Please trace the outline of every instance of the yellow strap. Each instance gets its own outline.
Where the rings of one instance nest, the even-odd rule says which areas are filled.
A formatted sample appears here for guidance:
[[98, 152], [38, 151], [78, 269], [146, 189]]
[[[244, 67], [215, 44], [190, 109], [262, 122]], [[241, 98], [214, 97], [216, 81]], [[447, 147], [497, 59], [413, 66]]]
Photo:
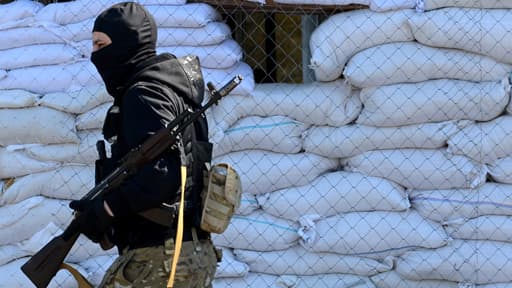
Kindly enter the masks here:
[[62, 269], [68, 270], [76, 280], [79, 288], [93, 288], [94, 286], [77, 270], [71, 266], [65, 263], [62, 263], [60, 267]]
[[174, 284], [174, 280], [176, 271], [176, 268], [180, 254], [183, 236], [184, 214], [184, 200], [186, 177], [186, 166], [181, 166], [181, 193], [179, 209], [178, 217], [177, 232], [175, 240], [175, 251], [174, 256], [172, 260], [172, 264], [170, 276], [167, 284], [167, 288], [172, 288]]

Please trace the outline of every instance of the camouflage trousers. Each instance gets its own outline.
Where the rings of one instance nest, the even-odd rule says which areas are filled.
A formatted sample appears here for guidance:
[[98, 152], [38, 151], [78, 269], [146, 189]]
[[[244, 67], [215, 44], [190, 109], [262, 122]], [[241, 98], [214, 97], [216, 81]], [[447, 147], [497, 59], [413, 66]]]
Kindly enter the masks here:
[[[174, 252], [174, 239], [169, 239], [164, 245], [130, 250], [118, 257], [107, 271], [99, 287], [106, 288], [153, 288], [166, 287], [170, 274], [172, 259]], [[218, 257], [220, 258], [210, 239], [205, 240], [200, 240], [183, 242], [175, 275], [174, 288], [211, 288], [216, 269]]]

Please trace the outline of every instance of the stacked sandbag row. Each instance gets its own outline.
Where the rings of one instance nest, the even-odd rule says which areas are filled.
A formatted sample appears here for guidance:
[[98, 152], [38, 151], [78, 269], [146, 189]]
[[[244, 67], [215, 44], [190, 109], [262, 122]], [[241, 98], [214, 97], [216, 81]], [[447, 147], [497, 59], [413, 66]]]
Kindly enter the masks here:
[[[320, 25], [311, 37], [312, 63], [317, 79], [332, 84], [340, 76], [358, 92], [363, 108], [353, 123], [338, 127], [310, 127], [305, 134], [304, 143], [305, 151], [331, 158], [340, 158], [342, 170], [388, 180], [407, 190], [412, 207], [407, 213], [413, 213], [428, 223], [442, 229], [437, 231], [451, 238], [442, 245], [397, 251], [393, 270], [370, 277], [377, 287], [455, 287], [461, 283], [493, 287], [512, 284], [509, 251], [512, 247], [507, 227], [510, 217], [510, 203], [512, 196], [510, 161], [512, 154], [510, 147], [511, 126], [509, 113], [510, 91], [509, 75], [512, 70], [511, 37], [512, 9], [483, 9], [486, 8], [512, 8], [503, 1], [467, 1], [463, 7], [452, 7], [461, 1], [425, 1], [424, 14], [406, 10], [377, 13], [365, 10], [344, 13], [333, 16]], [[404, 237], [407, 241], [431, 226], [416, 225], [408, 219], [409, 225], [415, 225], [415, 232]], [[376, 236], [383, 245], [393, 236], [383, 234], [373, 235], [373, 231], [366, 234], [370, 240]], [[376, 227], [398, 221], [388, 216], [382, 216]], [[328, 232], [336, 232], [340, 224], [331, 220], [326, 227]], [[329, 247], [329, 242], [322, 238], [311, 246]], [[334, 248], [341, 252], [348, 244], [338, 240], [341, 244]], [[364, 226], [373, 223], [369, 217], [364, 217]], [[339, 238], [351, 236], [338, 233]], [[400, 227], [408, 227], [403, 222]]]
[[[90, 62], [92, 27], [94, 19], [101, 11], [118, 2], [113, 0], [79, 1], [44, 5], [31, 1], [16, 1], [0, 6], [0, 126], [3, 132], [0, 136], [0, 175], [2, 191], [0, 197], [1, 232], [0, 237], [0, 277], [4, 280], [0, 287], [30, 287], [30, 282], [18, 269], [27, 259], [67, 226], [72, 218], [72, 211], [67, 207], [69, 200], [82, 198], [94, 185], [94, 161], [98, 156], [95, 145], [103, 136], [101, 132], [106, 111], [112, 104], [112, 99], [107, 93], [95, 68]], [[155, 17], [158, 29], [157, 53], [170, 52], [178, 56], [193, 54], [199, 57], [206, 82], [212, 82], [217, 88], [239, 73], [245, 78], [232, 94], [248, 97], [255, 86], [251, 68], [242, 61], [242, 50], [231, 38], [230, 28], [222, 21], [219, 13], [210, 6], [202, 3], [188, 4], [183, 0], [146, 0], [141, 2]], [[66, 260], [81, 271], [96, 286], [117, 253], [114, 249], [105, 252], [97, 245], [81, 236]], [[76, 287], [74, 280], [65, 272], [60, 272], [49, 287]], [[226, 256], [225, 268], [219, 269], [219, 276], [239, 267], [230, 263]]]

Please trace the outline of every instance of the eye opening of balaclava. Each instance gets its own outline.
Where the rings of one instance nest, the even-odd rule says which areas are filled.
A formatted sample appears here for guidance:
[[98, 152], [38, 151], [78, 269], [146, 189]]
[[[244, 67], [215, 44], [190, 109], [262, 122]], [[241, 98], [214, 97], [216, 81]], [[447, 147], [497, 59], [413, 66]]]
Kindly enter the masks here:
[[125, 83], [135, 71], [134, 68], [141, 62], [155, 55], [156, 51], [157, 28], [153, 17], [144, 7], [137, 3], [131, 2], [125, 2], [114, 5], [103, 12], [96, 18], [92, 32], [102, 32], [109, 36], [112, 41], [112, 43], [96, 51], [91, 53], [91, 61], [96, 67], [106, 86], [107, 91], [115, 98], [121, 96], [124, 91]]

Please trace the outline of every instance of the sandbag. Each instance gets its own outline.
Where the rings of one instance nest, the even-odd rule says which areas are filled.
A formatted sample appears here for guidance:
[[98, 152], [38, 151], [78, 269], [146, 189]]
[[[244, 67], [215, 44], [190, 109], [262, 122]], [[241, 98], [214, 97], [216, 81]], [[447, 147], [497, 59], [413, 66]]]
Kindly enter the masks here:
[[446, 245], [448, 238], [441, 225], [423, 218], [415, 211], [411, 210], [406, 212], [389, 212], [385, 211], [348, 213], [312, 221], [306, 217], [300, 220], [301, 226], [299, 233], [301, 235], [300, 244], [311, 252], [331, 252], [356, 256], [384, 258], [388, 256], [400, 255], [404, 251], [415, 247], [436, 248]]
[[360, 95], [364, 107], [357, 119], [356, 123], [374, 126], [387, 127], [434, 122], [465, 119], [479, 121], [489, 121], [502, 114], [509, 101], [510, 84], [507, 79], [489, 82], [475, 82], [445, 79], [429, 80], [424, 82], [407, 84], [398, 84], [362, 89]]
[[213, 159], [212, 163], [229, 163], [239, 174], [242, 182], [243, 192], [255, 195], [269, 192], [284, 188], [304, 185], [309, 183], [319, 175], [329, 170], [336, 168], [338, 164], [338, 160], [325, 158], [317, 155], [307, 153], [291, 154], [284, 154], [261, 150], [243, 150], [245, 151], [234, 152], [217, 157]]
[[27, 67], [69, 63], [82, 57], [78, 50], [68, 45], [62, 44], [39, 44], [37, 45], [32, 45], [8, 49], [2, 51], [2, 56], [0, 59], [0, 68], [8, 70], [13, 69], [17, 69]]
[[370, 278], [375, 285], [380, 288], [412, 288], [410, 287], [419, 288], [432, 288], [436, 287], [441, 288], [461, 288], [457, 282], [446, 281], [438, 280], [421, 280], [419, 281], [409, 280], [402, 277], [395, 271], [393, 270], [371, 276]]
[[512, 155], [511, 157], [507, 157], [501, 158], [487, 165], [489, 171], [488, 172], [491, 178], [496, 182], [511, 184], [512, 184]]
[[372, 176], [385, 178], [394, 181], [403, 186], [412, 189], [440, 189], [463, 188], [476, 188], [485, 182], [487, 170], [484, 165], [475, 162], [464, 156], [456, 155], [452, 155], [442, 150], [428, 149], [397, 149], [393, 150], [378, 150], [370, 151], [348, 158], [342, 160], [342, 165], [344, 165], [344, 170], [363, 173]]
[[12, 90], [0, 90], [0, 108], [17, 108], [30, 107], [35, 105], [38, 95], [25, 90], [17, 89]]
[[509, 258], [512, 253], [512, 244], [508, 243], [492, 241], [481, 241], [467, 240], [465, 241], [455, 240], [448, 245], [434, 250], [420, 250], [407, 252], [398, 259], [396, 263], [396, 270], [401, 276], [411, 280], [421, 280], [425, 279], [454, 281], [461, 282], [466, 282], [478, 284], [486, 284], [512, 281], [512, 259]]
[[355, 4], [368, 5], [370, 1], [366, 0], [275, 0], [273, 1], [277, 3], [290, 4], [305, 4], [324, 5], [344, 5]]
[[231, 127], [222, 133], [223, 137], [215, 143], [213, 153], [214, 157], [231, 152], [253, 149], [267, 150], [279, 153], [287, 153], [291, 154], [300, 152], [302, 148], [302, 134], [305, 130], [306, 125], [302, 123], [285, 116], [271, 116], [267, 117], [249, 116], [239, 120]]
[[251, 194], [247, 193], [242, 193], [241, 198], [240, 205], [236, 211], [235, 209], [235, 214], [242, 215], [247, 215], [251, 213], [257, 209], [260, 208], [255, 196]]
[[338, 127], [320, 126], [314, 126], [305, 131], [303, 135], [304, 141], [304, 151], [332, 158], [342, 158], [351, 157], [371, 150], [409, 148], [428, 148], [432, 149], [439, 148], [446, 146], [448, 138], [473, 122], [465, 120], [459, 121], [449, 121], [434, 123], [415, 124], [397, 127], [376, 127], [357, 124]]
[[435, 79], [447, 78], [477, 82], [488, 81], [496, 81], [504, 78], [512, 69], [512, 65], [500, 63], [489, 57], [453, 49], [429, 47], [415, 42], [401, 42], [376, 46], [362, 51], [353, 56], [347, 64], [343, 73], [348, 82], [357, 87], [363, 88], [402, 83], [412, 83]]
[[212, 82], [216, 88], [220, 88], [224, 86], [227, 82], [233, 79], [236, 75], [240, 75], [244, 78], [239, 85], [230, 93], [233, 95], [244, 95], [249, 96], [252, 91], [254, 90], [255, 84], [254, 74], [252, 69], [247, 63], [243, 62], [239, 62], [232, 67], [226, 68], [220, 68], [216, 69], [210, 68], [205, 67], [201, 69], [202, 71], [205, 83]]
[[75, 23], [90, 18], [94, 18], [109, 7], [119, 2], [115, 0], [97, 0], [92, 2], [85, 0], [77, 0], [69, 2], [51, 3], [41, 8], [35, 16], [36, 21], [41, 22], [52, 22], [63, 25], [64, 24]]
[[112, 105], [111, 101], [101, 104], [90, 110], [77, 116], [76, 119], [76, 129], [78, 130], [101, 129], [103, 126], [105, 118], [107, 114], [108, 110]]
[[28, 239], [35, 233], [50, 222], [54, 222], [60, 228], [68, 224], [72, 216], [72, 210], [68, 208], [69, 201], [50, 199], [40, 196], [35, 196], [17, 203], [0, 207], [0, 229], [3, 231], [9, 231], [9, 233], [4, 233], [0, 234], [0, 245], [15, 243]]
[[411, 9], [416, 7], [416, 0], [370, 0], [370, 9], [374, 11], [380, 11], [378, 12], [393, 10], [407, 9]]
[[41, 3], [34, 1], [13, 1], [10, 3], [0, 5], [0, 24], [6, 23], [8, 22], [17, 20], [34, 16], [44, 5]]
[[79, 61], [71, 64], [50, 65], [30, 67], [10, 70], [4, 78], [0, 77], [0, 89], [24, 89], [39, 94], [44, 94], [53, 92], [74, 91], [82, 89], [82, 87], [92, 85], [99, 85], [102, 81], [93, 64], [89, 61]]
[[486, 240], [500, 241], [507, 242], [512, 242], [512, 216], [490, 215], [485, 215], [470, 219], [460, 219], [445, 223], [445, 230], [452, 238], [457, 239]]
[[[53, 32], [54, 30], [60, 32], [63, 30], [56, 28], [59, 26], [55, 26], [51, 28], [47, 27], [49, 25], [44, 25], [36, 26], [35, 25], [28, 27], [18, 27], [10, 29], [0, 31], [0, 50], [21, 47], [38, 44], [52, 44], [59, 43], [63, 44], [65, 43], [64, 39], [66, 39], [64, 35]], [[89, 37], [91, 37], [91, 30], [88, 30]], [[35, 3], [35, 1], [31, 1]]]
[[[24, 149], [27, 155], [35, 159], [43, 161], [57, 161], [69, 164], [80, 164], [93, 165], [95, 160], [99, 158], [99, 157], [96, 147], [97, 140], [103, 140], [102, 130], [97, 129], [95, 130], [84, 130], [77, 133], [80, 140], [80, 144], [63, 144], [41, 145], [32, 145]], [[106, 149], [107, 155], [110, 155], [110, 145], [106, 145]]]
[[407, 18], [411, 16], [413, 12], [412, 10], [406, 10], [378, 13], [368, 10], [353, 10], [355, 11], [344, 12], [331, 16], [321, 23], [313, 32], [309, 43], [311, 52], [310, 66], [315, 72], [316, 80], [321, 81], [331, 81], [339, 78], [347, 61], [358, 52], [371, 47], [387, 43], [406, 41], [412, 41], [413, 37], [407, 22]]
[[466, 127], [448, 139], [448, 145], [447, 152], [459, 155], [464, 155], [482, 163], [491, 163], [500, 158], [512, 156], [512, 116], [505, 115], [488, 122], [477, 123]]
[[366, 277], [347, 274], [325, 274], [308, 276], [294, 275], [286, 275], [278, 276], [260, 273], [249, 273], [244, 277], [238, 277], [214, 279], [213, 283], [213, 287], [218, 288], [245, 287], [262, 287], [275, 288], [279, 287], [292, 288], [298, 287], [305, 288], [330, 287], [370, 288], [375, 288], [375, 285]]
[[488, 182], [477, 189], [456, 189], [434, 190], [414, 190], [410, 191], [410, 200], [413, 207], [423, 216], [432, 220], [441, 222], [454, 220], [462, 218], [473, 218], [478, 216], [491, 214], [498, 215], [512, 215], [512, 185]]
[[49, 198], [71, 200], [77, 200], [83, 197], [88, 191], [94, 187], [94, 167], [88, 166], [67, 165], [51, 171], [35, 173], [18, 178], [5, 190], [0, 198], [1, 205], [8, 204], [13, 204], [32, 197], [41, 195]]
[[512, 8], [512, 2], [505, 0], [466, 0], [462, 1], [458, 0], [422, 0], [418, 2], [418, 8], [425, 11], [432, 10], [445, 7], [468, 7], [484, 9], [487, 8]]
[[292, 221], [275, 217], [260, 210], [257, 210], [247, 216], [238, 215], [234, 215], [227, 229], [221, 234], [212, 234], [212, 242], [216, 245], [238, 249], [254, 250], [259, 251], [269, 251], [285, 249], [296, 245], [299, 238], [297, 231], [299, 227], [297, 223]]
[[280, 115], [284, 115], [298, 121], [306, 124], [340, 126], [348, 123], [356, 118], [361, 108], [360, 102], [357, 91], [352, 92], [350, 86], [340, 80], [324, 83], [317, 82], [302, 84], [279, 83], [257, 84], [250, 98], [230, 95], [222, 99], [218, 106], [213, 107], [213, 117], [217, 123], [216, 132], [221, 137], [223, 132], [232, 126], [238, 120], [250, 115], [263, 117]]
[[[11, 262], [7, 264], [0, 267], [0, 275], [2, 279], [2, 287], [33, 287], [32, 282], [22, 273], [21, 266], [26, 263], [29, 259], [28, 257], [24, 257]], [[79, 288], [77, 283], [70, 273], [65, 270], [60, 270], [51, 281], [47, 288], [59, 288], [63, 287], [70, 288]], [[88, 274], [81, 268], [73, 264], [72, 266], [79, 271], [84, 275]]]
[[323, 174], [306, 185], [298, 187], [287, 188], [264, 194], [257, 196], [257, 200], [264, 211], [275, 216], [297, 221], [302, 216], [310, 214], [315, 214], [326, 217], [348, 212], [381, 210], [388, 211], [398, 211], [405, 210], [411, 206], [403, 188], [390, 181], [380, 178], [368, 176], [362, 174], [342, 171]]
[[382, 272], [391, 270], [393, 265], [392, 261], [381, 262], [371, 259], [346, 255], [341, 258], [339, 254], [333, 253], [313, 253], [306, 250], [299, 245], [284, 250], [264, 252], [236, 249], [234, 251], [237, 258], [246, 263], [249, 267], [251, 272], [255, 272], [279, 275], [293, 274], [294, 275], [310, 275], [340, 273], [360, 275], [367, 276]]
[[82, 87], [80, 90], [68, 92], [56, 92], [43, 95], [37, 102], [40, 105], [48, 107], [69, 113], [77, 114], [81, 114], [86, 112], [101, 104], [108, 102], [112, 102], [113, 99], [107, 92], [104, 85], [95, 85]]
[[245, 263], [238, 260], [234, 255], [231, 249], [226, 248], [222, 248], [222, 259], [220, 263], [219, 262], [216, 271], [215, 278], [236, 277], [242, 277], [246, 275], [249, 271], [249, 266]]
[[65, 143], [78, 143], [79, 140], [74, 125], [74, 119], [73, 115], [45, 107], [31, 107], [19, 109], [0, 109], [0, 129], [2, 133], [0, 137], [0, 145], [6, 146], [13, 144], [23, 144], [38, 143], [42, 144]]
[[415, 39], [419, 42], [429, 46], [459, 49], [488, 56], [493, 58], [500, 62], [512, 64], [512, 52], [510, 48], [509, 40], [512, 36], [512, 9], [482, 9], [482, 7], [476, 7], [474, 8], [446, 8], [423, 13], [419, 13], [409, 18], [409, 24]]
[[223, 20], [220, 14], [212, 5], [204, 3], [189, 3], [185, 5], [150, 5], [146, 6], [147, 10], [152, 14], [158, 27], [202, 27], [211, 22]]
[[54, 169], [60, 166], [60, 163], [55, 161], [41, 161], [30, 157], [22, 151], [3, 148], [0, 148], [0, 179], [7, 178], [16, 177], [38, 172], [46, 171]]
[[170, 27], [162, 27], [158, 29], [157, 47], [174, 46], [202, 46], [219, 44], [225, 40], [231, 38], [231, 28], [223, 22], [216, 21], [207, 23], [204, 27], [191, 27], [193, 28], [183, 27], [176, 28]]

